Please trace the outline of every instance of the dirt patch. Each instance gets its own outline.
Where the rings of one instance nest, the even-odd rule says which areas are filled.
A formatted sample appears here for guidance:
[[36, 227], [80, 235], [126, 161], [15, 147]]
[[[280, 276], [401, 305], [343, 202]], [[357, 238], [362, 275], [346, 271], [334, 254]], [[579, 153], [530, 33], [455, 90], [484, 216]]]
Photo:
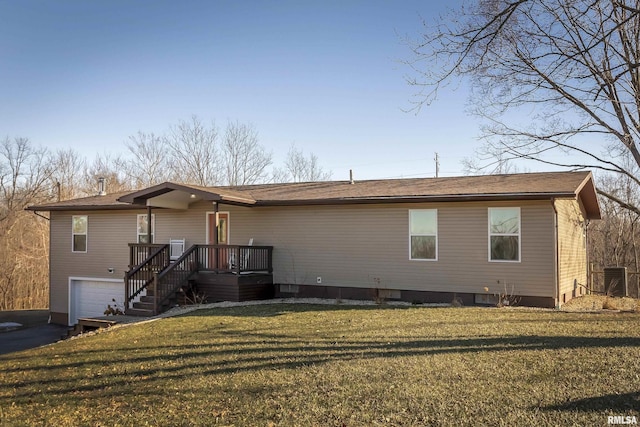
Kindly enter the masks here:
[[574, 298], [564, 304], [561, 308], [562, 311], [573, 312], [597, 312], [605, 310], [611, 310], [629, 312], [640, 311], [640, 301], [636, 299], [627, 297], [613, 297], [601, 295], [586, 295], [580, 297]]

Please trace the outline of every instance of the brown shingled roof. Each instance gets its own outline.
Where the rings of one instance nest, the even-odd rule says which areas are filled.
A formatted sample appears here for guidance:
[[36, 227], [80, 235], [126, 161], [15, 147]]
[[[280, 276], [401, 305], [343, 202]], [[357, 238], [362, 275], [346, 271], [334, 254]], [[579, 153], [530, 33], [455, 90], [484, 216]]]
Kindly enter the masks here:
[[431, 178], [425, 178], [357, 181], [353, 184], [348, 181], [256, 185], [235, 187], [235, 190], [249, 193], [260, 205], [269, 204], [282, 204], [279, 202], [326, 201], [352, 201], [366, 199], [376, 201], [385, 199], [438, 198], [485, 196], [539, 196], [547, 198], [551, 195], [560, 196], [568, 196], [575, 195], [577, 190], [590, 175], [590, 172], [558, 172], [556, 173], [542, 173]]
[[29, 206], [27, 210], [38, 211], [71, 210], [85, 210], [108, 209], [130, 209], [134, 208], [139, 209], [139, 207], [132, 207], [130, 204], [118, 201], [119, 198], [131, 192], [127, 191], [125, 192], [121, 192], [113, 193], [101, 196], [92, 196], [81, 198], [66, 200], [39, 205]]
[[248, 206], [260, 206], [362, 203], [423, 201], [548, 199], [556, 197], [582, 197], [585, 207], [591, 218], [600, 218], [600, 212], [591, 172], [547, 172], [539, 173], [431, 178], [395, 179], [388, 180], [340, 181], [251, 185], [239, 186], [203, 187], [185, 184], [165, 183], [137, 191], [78, 199], [32, 207], [28, 209], [44, 211], [49, 210], [110, 209], [120, 209], [135, 208], [130, 203], [144, 204], [145, 200], [171, 191], [194, 192], [204, 199]]

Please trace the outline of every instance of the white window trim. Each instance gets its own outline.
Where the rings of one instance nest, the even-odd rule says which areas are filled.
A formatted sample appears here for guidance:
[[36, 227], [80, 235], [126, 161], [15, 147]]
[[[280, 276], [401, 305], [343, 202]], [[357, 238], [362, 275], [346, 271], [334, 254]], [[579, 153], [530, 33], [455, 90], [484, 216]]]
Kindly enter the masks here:
[[[488, 236], [487, 242], [488, 254], [488, 261], [494, 263], [521, 263], [522, 257], [522, 234], [521, 221], [522, 223], [521, 208], [519, 207], [507, 207], [492, 207], [488, 208], [487, 226]], [[491, 236], [518, 236], [518, 260], [495, 260], [491, 258]], [[491, 210], [503, 210], [507, 209], [517, 209], [518, 213], [518, 233], [506, 233], [508, 234], [500, 233], [491, 233]]]
[[[141, 216], [147, 216], [146, 212], [145, 214], [137, 214], [136, 219], [136, 243], [140, 244], [140, 236], [145, 235], [147, 234], [145, 229], [145, 233], [139, 233], [138, 226], [140, 219]], [[152, 235], [149, 244], [153, 244], [155, 241], [155, 214], [151, 214]]]
[[[72, 230], [71, 235], [71, 247], [72, 253], [87, 253], [88, 251], [88, 215], [73, 215], [72, 218], [72, 222], [71, 226]], [[75, 233], [74, 230], [74, 219], [78, 217], [85, 217], [86, 219], [86, 228], [85, 233]], [[85, 237], [85, 249], [86, 250], [82, 251], [75, 250], [74, 241], [74, 237], [77, 235], [84, 235]]]
[[[433, 262], [438, 261], [439, 253], [439, 240], [438, 236], [439, 232], [439, 214], [438, 209], [425, 208], [427, 209], [409, 209], [408, 214], [409, 218], [408, 239], [408, 252], [410, 261], [427, 262]], [[426, 211], [424, 210], [434, 211], [436, 219], [436, 230], [435, 235], [431, 234], [415, 234], [415, 235], [411, 233], [411, 212], [414, 211]], [[412, 254], [411, 240], [412, 236], [435, 236], [435, 258], [430, 259], [420, 258], [412, 258], [411, 254]]]

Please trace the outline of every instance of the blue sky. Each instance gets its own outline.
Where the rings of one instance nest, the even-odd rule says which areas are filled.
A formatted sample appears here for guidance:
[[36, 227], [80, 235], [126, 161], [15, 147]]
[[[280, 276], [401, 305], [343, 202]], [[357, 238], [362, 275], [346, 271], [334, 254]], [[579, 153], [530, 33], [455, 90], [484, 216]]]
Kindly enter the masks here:
[[435, 172], [434, 152], [439, 152], [441, 176], [462, 175], [461, 159], [472, 154], [479, 131], [477, 120], [465, 113], [467, 93], [463, 88], [441, 93], [439, 100], [416, 115], [404, 111], [414, 90], [403, 80], [409, 69], [399, 61], [411, 57], [400, 37], [417, 35], [421, 28], [421, 18], [434, 19], [446, 9], [447, 2], [411, 1], [333, 1], [311, 2], [289, 1], [66, 1], [0, 0], [0, 136], [22, 136], [52, 149], [74, 148], [91, 160], [97, 152], [125, 153], [125, 140], [139, 131], [161, 133], [173, 124], [196, 115], [205, 121], [213, 120], [223, 128], [229, 120], [253, 124], [258, 131], [261, 143], [274, 153], [274, 161], [281, 164], [291, 144], [308, 153], [316, 153], [323, 167], [332, 171], [334, 179], [346, 179], [351, 168], [357, 179], [433, 176]]

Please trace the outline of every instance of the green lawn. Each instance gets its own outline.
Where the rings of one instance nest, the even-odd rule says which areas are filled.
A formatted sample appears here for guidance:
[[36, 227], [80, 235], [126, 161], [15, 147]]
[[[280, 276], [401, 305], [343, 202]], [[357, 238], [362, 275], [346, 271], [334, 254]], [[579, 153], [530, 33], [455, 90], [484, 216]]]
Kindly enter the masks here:
[[0, 356], [0, 425], [104, 426], [179, 425], [298, 426], [443, 425], [607, 425], [607, 415], [633, 415], [640, 421], [640, 313], [590, 314], [518, 309], [444, 308], [378, 306], [370, 307], [291, 305], [275, 304], [196, 311], [183, 316], [119, 328], [34, 350]]

